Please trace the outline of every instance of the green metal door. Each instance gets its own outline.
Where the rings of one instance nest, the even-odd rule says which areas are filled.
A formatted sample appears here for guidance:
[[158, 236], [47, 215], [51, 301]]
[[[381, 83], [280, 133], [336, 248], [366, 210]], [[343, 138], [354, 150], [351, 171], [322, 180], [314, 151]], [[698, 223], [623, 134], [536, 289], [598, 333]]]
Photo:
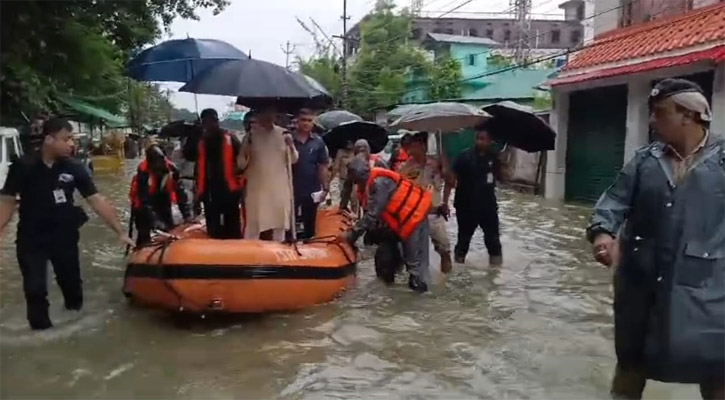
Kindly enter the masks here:
[[623, 164], [625, 137], [626, 133], [627, 89], [626, 85], [617, 86], [574, 92], [570, 95], [566, 165], [566, 189], [565, 196], [567, 201], [595, 202], [606, 188], [612, 184]]

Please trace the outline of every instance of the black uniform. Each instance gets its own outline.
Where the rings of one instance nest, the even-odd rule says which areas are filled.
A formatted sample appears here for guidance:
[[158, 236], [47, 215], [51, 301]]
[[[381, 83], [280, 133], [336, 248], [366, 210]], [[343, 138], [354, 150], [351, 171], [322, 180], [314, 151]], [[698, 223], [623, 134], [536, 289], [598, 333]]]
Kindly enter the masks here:
[[464, 258], [469, 249], [471, 239], [477, 227], [482, 228], [484, 235], [484, 242], [490, 256], [501, 256], [502, 252], [500, 240], [498, 211], [498, 207], [495, 193], [495, 181], [500, 179], [501, 164], [495, 154], [479, 154], [474, 147], [461, 153], [454, 163], [454, 171], [458, 180], [454, 202], [458, 226], [458, 240], [454, 250], [456, 257]]
[[[206, 186], [202, 198], [208, 234], [212, 237], [218, 239], [238, 239], [242, 237], [242, 233], [240, 213], [240, 203], [242, 196], [242, 192], [231, 192], [225, 179], [222, 156], [224, 135], [220, 134], [207, 136], [204, 140], [206, 158]], [[234, 134], [229, 134], [232, 139], [233, 159], [237, 159], [241, 148], [241, 144]]]
[[79, 228], [89, 219], [80, 207], [74, 206], [73, 194], [76, 189], [86, 198], [98, 193], [87, 170], [80, 162], [71, 158], [59, 160], [49, 167], [36, 155], [29, 155], [11, 166], [6, 182], [0, 193], [9, 196], [20, 195], [19, 210], [19, 218], [16, 249], [18, 261], [23, 277], [23, 285], [27, 307], [27, 317], [32, 329], [44, 329], [52, 326], [48, 315], [47, 286], [47, 261], [52, 263], [58, 284], [62, 291], [67, 309], [78, 310], [82, 307], [83, 299], [78, 250]]

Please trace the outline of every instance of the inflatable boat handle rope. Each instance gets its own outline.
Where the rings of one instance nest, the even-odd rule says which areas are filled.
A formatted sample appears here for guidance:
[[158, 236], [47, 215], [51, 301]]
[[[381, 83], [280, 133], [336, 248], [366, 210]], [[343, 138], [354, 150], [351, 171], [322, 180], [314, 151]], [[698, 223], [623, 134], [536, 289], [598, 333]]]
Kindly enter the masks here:
[[[159, 255], [157, 259], [157, 263], [162, 263], [166, 251], [170, 245], [179, 239], [179, 237], [160, 231], [155, 232], [164, 238], [164, 240], [158, 243], [147, 247], [155, 247], [148, 256], [146, 261], [150, 262], [152, 257], [158, 253]], [[210, 306], [202, 306], [199, 304], [184, 298], [174, 287], [168, 280], [164, 272], [167, 270], [164, 268], [159, 268], [160, 273], [158, 278], [170, 292], [176, 296], [179, 307], [179, 311], [183, 311], [183, 305], [185, 301], [188, 304], [192, 304], [200, 309], [208, 309]]]

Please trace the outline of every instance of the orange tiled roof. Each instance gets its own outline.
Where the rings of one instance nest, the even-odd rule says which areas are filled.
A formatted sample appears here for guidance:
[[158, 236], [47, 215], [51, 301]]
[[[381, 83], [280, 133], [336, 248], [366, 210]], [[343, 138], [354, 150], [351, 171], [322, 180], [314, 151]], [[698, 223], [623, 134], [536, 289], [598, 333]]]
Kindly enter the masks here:
[[562, 70], [568, 72], [574, 72], [578, 69], [596, 66], [620, 61], [640, 58], [692, 47], [725, 41], [725, 4], [718, 4], [669, 18], [665, 18], [612, 31], [595, 38], [594, 42], [583, 49], [574, 54], [571, 60]]

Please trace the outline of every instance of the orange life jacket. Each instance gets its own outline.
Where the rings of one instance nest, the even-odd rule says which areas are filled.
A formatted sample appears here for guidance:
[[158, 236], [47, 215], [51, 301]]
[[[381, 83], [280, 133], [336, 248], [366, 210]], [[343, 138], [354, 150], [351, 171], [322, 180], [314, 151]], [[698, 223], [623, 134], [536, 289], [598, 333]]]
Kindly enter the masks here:
[[[155, 196], [158, 185], [157, 182], [157, 177], [154, 173], [149, 171], [147, 160], [143, 160], [138, 167], [137, 172], [132, 178], [131, 185], [129, 192], [129, 198], [133, 209], [137, 209], [141, 207], [141, 200], [138, 191], [138, 173], [146, 173], [149, 175], [148, 184], [149, 196]], [[161, 186], [167, 193], [173, 205], [178, 202], [176, 192], [176, 183], [172, 175], [173, 164], [167, 159], [165, 160], [166, 167], [169, 172], [163, 176], [160, 187]]]
[[381, 218], [395, 234], [396, 233], [402, 240], [407, 240], [413, 232], [416, 227], [427, 219], [428, 213], [432, 205], [432, 194], [417, 185], [408, 179], [395, 172], [382, 168], [372, 168], [368, 179], [361, 204], [365, 208], [367, 200], [367, 194], [375, 179], [379, 177], [385, 177], [392, 180], [397, 184], [397, 188], [391, 197], [383, 212]]
[[401, 165], [407, 161], [410, 158], [406, 151], [401, 147], [398, 152], [395, 159], [391, 162], [391, 167], [393, 171], [397, 171]]
[[[236, 192], [242, 189], [243, 179], [236, 177], [236, 161], [234, 154], [231, 134], [224, 132], [222, 146], [222, 158], [224, 177], [227, 187], [230, 192]], [[198, 157], [197, 162], [197, 179], [196, 183], [197, 191], [197, 197], [201, 197], [204, 193], [206, 186], [207, 159], [205, 142], [202, 138], [199, 143]]]

